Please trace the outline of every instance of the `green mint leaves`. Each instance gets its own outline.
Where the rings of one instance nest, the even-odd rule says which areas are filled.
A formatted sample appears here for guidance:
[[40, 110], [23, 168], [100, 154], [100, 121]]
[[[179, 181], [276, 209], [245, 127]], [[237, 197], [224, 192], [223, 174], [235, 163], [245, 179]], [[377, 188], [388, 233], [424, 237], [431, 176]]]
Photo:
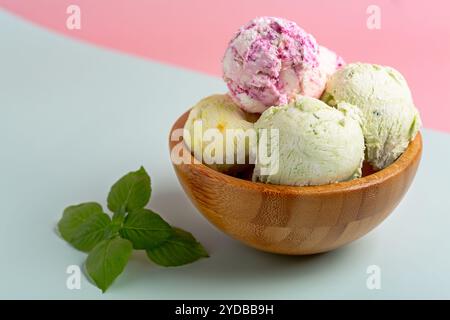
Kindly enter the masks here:
[[107, 199], [108, 207], [113, 213], [122, 214], [136, 209], [140, 209], [146, 206], [150, 199], [151, 193], [151, 183], [150, 178], [142, 166], [138, 171], [128, 173], [120, 179], [112, 186]]
[[86, 262], [86, 270], [91, 280], [104, 292], [124, 270], [133, 250], [145, 250], [150, 260], [161, 266], [179, 266], [193, 262], [208, 255], [205, 249], [190, 233], [178, 228], [172, 227], [155, 212], [144, 208], [149, 203], [151, 192], [151, 180], [142, 166], [139, 170], [127, 174], [116, 182], [111, 188], [107, 199], [108, 207], [114, 214], [112, 218], [104, 212], [100, 204], [91, 202], [67, 207], [64, 211], [63, 216], [58, 224], [58, 229], [63, 239], [79, 250], [89, 253]]
[[91, 202], [67, 207], [64, 211], [62, 219], [58, 222], [58, 228], [63, 238], [73, 246], [79, 250], [88, 252], [99, 242], [104, 239], [106, 229], [110, 225], [111, 221], [110, 217], [107, 214], [103, 213], [102, 207], [96, 203]]
[[171, 226], [161, 218], [158, 214], [146, 209], [138, 209], [131, 212], [127, 215], [119, 234], [124, 238], [130, 240], [134, 249], [145, 249], [160, 245], [169, 239], [174, 232]]
[[208, 257], [208, 254], [200, 243], [196, 241], [192, 234], [181, 229], [173, 227], [173, 232], [174, 231], [170, 238], [158, 245], [146, 249], [147, 255], [155, 264], [168, 267], [171, 266], [178, 266], [190, 263], [195, 261], [202, 257]]
[[102, 241], [90, 252], [86, 261], [86, 270], [93, 282], [104, 292], [123, 271], [128, 261], [133, 249], [130, 241], [118, 237], [110, 239], [106, 239]]

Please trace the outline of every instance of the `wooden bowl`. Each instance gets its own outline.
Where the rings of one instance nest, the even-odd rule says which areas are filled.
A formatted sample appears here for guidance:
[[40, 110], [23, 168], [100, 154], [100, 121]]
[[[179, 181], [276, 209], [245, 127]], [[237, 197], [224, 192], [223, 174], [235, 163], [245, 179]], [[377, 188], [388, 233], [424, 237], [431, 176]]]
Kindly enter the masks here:
[[[351, 181], [319, 186], [298, 187], [274, 185], [253, 182], [229, 176], [213, 170], [202, 164], [173, 164], [179, 181], [187, 195], [200, 212], [215, 226], [230, 236], [252, 247], [268, 252], [292, 255], [303, 255], [324, 252], [340, 247], [365, 235], [384, 220], [396, 207], [408, 189], [414, 177], [421, 158], [422, 148], [422, 140], [420, 132], [399, 159], [388, 167], [382, 170]], [[183, 127], [188, 116], [188, 111], [176, 121], [171, 131]], [[179, 142], [169, 140], [170, 151]], [[183, 143], [184, 154], [194, 160]]]

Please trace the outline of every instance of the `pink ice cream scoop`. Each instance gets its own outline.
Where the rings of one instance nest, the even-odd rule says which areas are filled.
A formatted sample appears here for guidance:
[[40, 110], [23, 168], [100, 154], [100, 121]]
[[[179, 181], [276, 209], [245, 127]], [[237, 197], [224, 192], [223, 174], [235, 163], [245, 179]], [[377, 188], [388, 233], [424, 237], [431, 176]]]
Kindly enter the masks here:
[[303, 78], [302, 94], [308, 96], [316, 98], [320, 98], [326, 87], [326, 83], [332, 74], [340, 68], [345, 65], [344, 60], [339, 55], [323, 46], [319, 46], [319, 50], [318, 61], [319, 67], [317, 68], [311, 69], [306, 72]]
[[314, 37], [303, 30], [295, 23], [284, 19], [271, 17], [261, 17], [253, 20], [241, 28], [230, 42], [223, 59], [223, 77], [229, 89], [232, 99], [245, 110], [254, 113], [260, 113], [271, 106], [285, 104], [296, 94], [309, 94], [311, 90], [317, 96], [318, 89], [309, 90], [308, 86], [312, 83], [316, 87], [315, 81], [323, 81], [315, 77], [323, 77], [319, 69], [319, 47]]

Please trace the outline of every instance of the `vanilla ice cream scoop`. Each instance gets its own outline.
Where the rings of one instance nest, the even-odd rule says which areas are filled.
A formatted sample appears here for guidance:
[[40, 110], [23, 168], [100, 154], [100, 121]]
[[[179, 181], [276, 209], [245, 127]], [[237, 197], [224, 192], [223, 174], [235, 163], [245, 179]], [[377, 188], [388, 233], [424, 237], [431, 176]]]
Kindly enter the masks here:
[[[361, 170], [364, 157], [364, 140], [357, 108], [351, 105], [343, 103], [337, 108], [333, 108], [314, 98], [302, 96], [298, 96], [290, 104], [278, 107], [272, 107], [264, 112], [255, 124], [259, 139], [258, 158], [252, 180], [266, 183], [297, 186], [318, 185], [350, 180], [361, 176]], [[265, 130], [274, 130], [278, 131], [278, 139], [267, 132], [268, 140], [262, 139]], [[265, 148], [273, 162], [261, 161], [262, 153]], [[267, 167], [271, 167], [272, 172], [267, 173]]]
[[270, 17], [261, 17], [253, 20], [241, 28], [230, 42], [223, 58], [223, 77], [230, 91], [231, 96], [238, 105], [245, 110], [252, 113], [261, 113], [271, 106], [286, 104], [295, 94], [308, 92], [308, 85], [313, 77], [317, 76], [315, 71], [319, 66], [319, 47], [314, 37], [303, 30], [294, 22], [280, 18]]
[[250, 160], [251, 146], [256, 148], [256, 134], [253, 128], [253, 123], [249, 121], [251, 117], [247, 117], [247, 114], [238, 107], [227, 94], [216, 94], [205, 98], [198, 102], [191, 110], [184, 127], [184, 133], [183, 138], [187, 146], [198, 160], [208, 166], [218, 171], [226, 173], [236, 173], [247, 168]]
[[336, 106], [340, 102], [350, 103], [358, 107], [361, 113], [363, 130], [366, 144], [367, 161], [376, 169], [382, 169], [394, 162], [405, 150], [410, 142], [416, 135], [420, 128], [421, 124], [419, 113], [414, 105], [411, 93], [404, 77], [396, 70], [392, 68], [368, 63], [353, 63], [347, 65], [333, 74], [327, 84], [322, 100], [332, 106]]

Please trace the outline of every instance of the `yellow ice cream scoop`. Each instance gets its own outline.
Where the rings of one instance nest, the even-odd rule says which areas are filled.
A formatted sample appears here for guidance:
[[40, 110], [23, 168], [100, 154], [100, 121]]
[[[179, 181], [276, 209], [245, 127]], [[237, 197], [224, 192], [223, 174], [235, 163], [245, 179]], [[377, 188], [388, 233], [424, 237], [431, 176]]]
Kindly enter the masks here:
[[231, 99], [228, 94], [216, 94], [207, 97], [198, 102], [191, 110], [184, 127], [184, 133], [183, 137], [186, 144], [194, 155], [196, 159], [216, 170], [227, 173], [234, 173], [246, 168], [250, 161], [250, 155], [255, 153], [251, 152], [252, 147], [256, 147], [256, 136], [250, 116], [240, 109]]

